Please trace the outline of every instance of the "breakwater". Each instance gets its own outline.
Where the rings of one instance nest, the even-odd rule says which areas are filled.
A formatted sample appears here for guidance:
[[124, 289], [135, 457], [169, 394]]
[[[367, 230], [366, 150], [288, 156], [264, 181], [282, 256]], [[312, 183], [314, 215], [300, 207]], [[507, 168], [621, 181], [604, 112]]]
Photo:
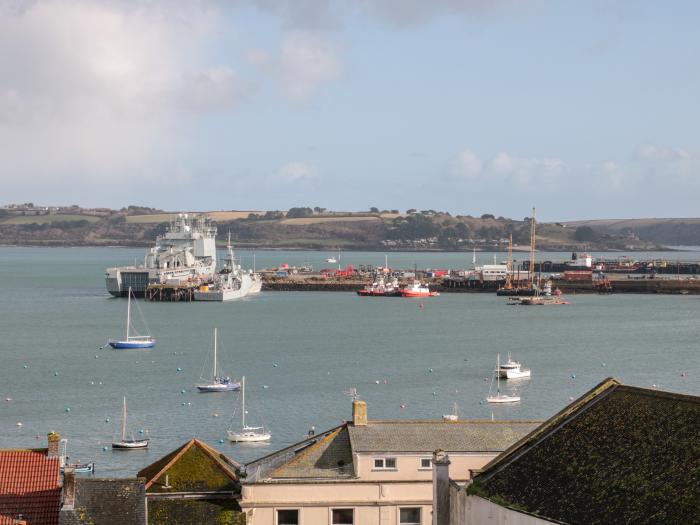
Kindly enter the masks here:
[[[663, 294], [700, 294], [700, 280], [684, 278], [680, 279], [637, 279], [620, 278], [610, 280], [610, 290], [604, 290], [610, 293]], [[353, 279], [322, 279], [286, 278], [264, 279], [263, 290], [270, 291], [307, 291], [354, 292], [371, 283], [367, 280]], [[446, 279], [427, 281], [431, 288], [441, 293], [494, 293], [502, 283], [495, 281], [486, 281]], [[565, 294], [588, 293], [601, 293], [600, 283], [593, 281], [575, 281], [553, 280], [553, 287], [559, 289]]]

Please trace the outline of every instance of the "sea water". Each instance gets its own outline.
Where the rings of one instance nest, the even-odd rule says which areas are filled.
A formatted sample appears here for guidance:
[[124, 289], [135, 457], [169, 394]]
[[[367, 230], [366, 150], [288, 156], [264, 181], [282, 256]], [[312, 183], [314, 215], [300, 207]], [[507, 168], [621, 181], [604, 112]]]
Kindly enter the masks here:
[[[104, 346], [108, 338], [123, 337], [127, 300], [109, 297], [104, 288], [104, 268], [143, 259], [142, 249], [106, 248], [0, 248], [0, 448], [45, 446], [47, 432], [56, 431], [67, 439], [71, 461], [95, 461], [98, 475], [131, 475], [195, 436], [244, 463], [302, 439], [312, 424], [319, 432], [351, 418], [351, 388], [367, 401], [369, 419], [438, 419], [458, 405], [461, 418], [545, 420], [609, 375], [629, 384], [700, 395], [699, 297], [690, 295], [571, 295], [569, 305], [549, 308], [527, 308], [507, 305], [507, 301], [492, 294], [446, 294], [428, 299], [363, 298], [349, 292], [264, 292], [255, 297], [227, 303], [148, 303], [138, 299], [133, 324], [142, 329], [140, 311], [157, 341], [155, 349], [116, 351]], [[240, 425], [240, 401], [238, 392], [199, 394], [194, 386], [211, 370], [213, 327], [219, 328], [219, 363], [231, 377], [246, 376], [247, 424], [264, 424], [274, 436], [268, 444], [233, 444], [226, 441], [226, 429]], [[502, 391], [519, 393], [523, 401], [510, 407], [485, 404], [498, 352], [504, 358], [509, 352], [533, 372], [530, 380], [500, 383]], [[472, 253], [390, 253], [389, 265], [398, 267], [469, 268]], [[317, 268], [330, 266], [323, 261], [331, 252], [256, 252], [256, 267], [310, 264]], [[125, 452], [109, 448], [118, 431], [122, 396], [127, 396], [129, 434], [151, 439], [148, 450]], [[342, 253], [341, 264], [384, 264], [384, 253]], [[667, 260], [700, 258], [697, 253], [664, 253]], [[241, 252], [245, 267], [252, 266], [252, 253]], [[492, 254], [478, 254], [480, 264], [492, 262]], [[551, 255], [551, 259], [566, 258], [567, 254]]]

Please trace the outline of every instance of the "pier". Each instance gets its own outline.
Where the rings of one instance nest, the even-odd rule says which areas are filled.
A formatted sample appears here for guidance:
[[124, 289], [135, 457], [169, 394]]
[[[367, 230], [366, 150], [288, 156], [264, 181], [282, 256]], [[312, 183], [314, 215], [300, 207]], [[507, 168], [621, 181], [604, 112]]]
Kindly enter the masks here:
[[144, 296], [146, 300], [160, 302], [190, 302], [194, 300], [194, 292], [197, 288], [197, 286], [187, 283], [189, 284], [174, 285], [160, 284], [150, 284], [146, 289]]

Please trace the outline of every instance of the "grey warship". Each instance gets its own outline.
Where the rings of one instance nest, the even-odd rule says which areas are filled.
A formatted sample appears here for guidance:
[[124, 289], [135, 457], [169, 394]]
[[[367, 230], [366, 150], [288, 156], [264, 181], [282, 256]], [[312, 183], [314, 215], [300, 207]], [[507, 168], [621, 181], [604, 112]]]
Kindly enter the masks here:
[[213, 225], [209, 216], [201, 214], [190, 216], [186, 213], [179, 213], [171, 222], [165, 233], [157, 237], [155, 245], [146, 252], [143, 265], [116, 267], [106, 269], [106, 287], [108, 292], [115, 297], [127, 296], [129, 287], [135, 295], [143, 296], [150, 284], [166, 284], [170, 285], [191, 284], [196, 286], [198, 283], [211, 281], [216, 271], [216, 246], [215, 242], [217, 230]]

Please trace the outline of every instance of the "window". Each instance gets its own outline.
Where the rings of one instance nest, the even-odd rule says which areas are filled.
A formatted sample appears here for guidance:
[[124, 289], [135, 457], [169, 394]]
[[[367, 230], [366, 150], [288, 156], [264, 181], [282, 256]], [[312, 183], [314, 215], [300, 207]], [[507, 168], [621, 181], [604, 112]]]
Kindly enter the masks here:
[[332, 525], [354, 525], [354, 509], [331, 509], [332, 519]]
[[386, 458], [374, 458], [374, 470], [396, 470], [396, 458], [392, 457], [388, 457]]
[[431, 460], [432, 459], [428, 457], [426, 458], [421, 458], [420, 461], [420, 469], [423, 470], [428, 469], [432, 469]]
[[277, 510], [277, 525], [299, 525], [299, 513], [298, 509], [286, 509], [282, 510]]
[[421, 510], [420, 506], [415, 508], [400, 508], [399, 525], [421, 525]]

